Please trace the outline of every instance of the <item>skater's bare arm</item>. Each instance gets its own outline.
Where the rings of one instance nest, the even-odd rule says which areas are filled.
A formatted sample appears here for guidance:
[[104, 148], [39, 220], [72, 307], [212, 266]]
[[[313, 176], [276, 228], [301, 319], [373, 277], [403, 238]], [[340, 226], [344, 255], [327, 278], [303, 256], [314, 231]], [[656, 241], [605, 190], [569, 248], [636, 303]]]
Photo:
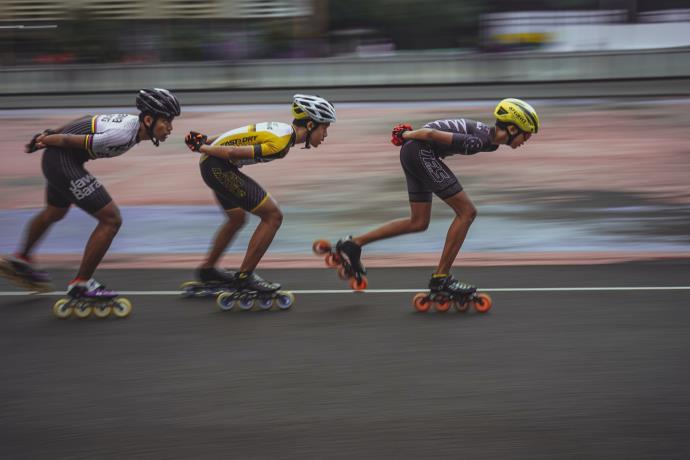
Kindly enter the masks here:
[[85, 143], [87, 136], [85, 135], [61, 134], [43, 134], [36, 137], [35, 144], [36, 150], [50, 146], [79, 149], [86, 149]]
[[441, 131], [430, 128], [423, 128], [410, 131], [405, 131], [402, 133], [402, 137], [405, 141], [410, 140], [416, 140], [428, 142], [433, 142], [446, 145], [453, 145], [453, 133]]
[[216, 146], [204, 145], [200, 147], [199, 152], [222, 159], [230, 161], [245, 159], [252, 159], [254, 156], [254, 146]]

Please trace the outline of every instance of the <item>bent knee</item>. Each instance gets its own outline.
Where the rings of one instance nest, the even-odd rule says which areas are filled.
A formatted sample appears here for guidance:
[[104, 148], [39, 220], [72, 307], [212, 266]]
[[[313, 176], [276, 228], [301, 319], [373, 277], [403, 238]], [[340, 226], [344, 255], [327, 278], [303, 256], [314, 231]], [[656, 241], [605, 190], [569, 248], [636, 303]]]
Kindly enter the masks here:
[[100, 223], [112, 228], [116, 231], [121, 227], [123, 221], [119, 210], [116, 206], [112, 208], [107, 210], [102, 210], [97, 217]]
[[476, 219], [478, 213], [476, 207], [472, 206], [463, 209], [459, 217], [471, 223]]
[[281, 210], [276, 208], [266, 215], [263, 220], [267, 223], [277, 228], [281, 226], [283, 221], [283, 214]]
[[427, 230], [427, 229], [429, 225], [429, 220], [412, 220], [410, 223], [410, 230], [413, 232], [421, 232]]
[[57, 222], [63, 219], [66, 215], [69, 209], [70, 208], [61, 208], [49, 207], [44, 210], [43, 216], [46, 221], [52, 223]]

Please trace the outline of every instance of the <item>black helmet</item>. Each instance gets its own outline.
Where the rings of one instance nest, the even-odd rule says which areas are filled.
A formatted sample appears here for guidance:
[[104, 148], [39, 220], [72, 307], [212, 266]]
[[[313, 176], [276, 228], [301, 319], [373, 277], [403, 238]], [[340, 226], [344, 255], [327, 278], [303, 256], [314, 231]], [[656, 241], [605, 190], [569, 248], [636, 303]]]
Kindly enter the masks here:
[[139, 91], [136, 100], [136, 105], [140, 112], [150, 114], [156, 117], [161, 116], [171, 119], [181, 114], [180, 105], [177, 99], [172, 93], [165, 89], [157, 88], [151, 89], [143, 89]]

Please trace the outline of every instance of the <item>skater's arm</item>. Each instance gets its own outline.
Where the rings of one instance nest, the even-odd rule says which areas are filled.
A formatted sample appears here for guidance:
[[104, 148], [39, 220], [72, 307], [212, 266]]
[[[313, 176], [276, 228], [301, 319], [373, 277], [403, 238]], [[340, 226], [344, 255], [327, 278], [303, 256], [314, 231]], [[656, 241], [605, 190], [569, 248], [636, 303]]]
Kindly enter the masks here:
[[483, 146], [481, 139], [474, 135], [441, 131], [431, 128], [421, 128], [421, 129], [409, 131], [405, 131], [400, 135], [405, 141], [413, 139], [427, 142], [431, 142], [444, 145], [456, 147], [460, 153], [467, 155], [471, 155], [480, 151]]
[[86, 135], [60, 134], [52, 134], [44, 133], [35, 138], [35, 149], [39, 149], [51, 146], [86, 150]]
[[254, 146], [220, 146], [202, 145], [198, 151], [204, 154], [226, 160], [231, 161], [235, 160], [250, 159], [254, 158]]
[[455, 133], [441, 131], [430, 128], [422, 128], [416, 130], [404, 131], [401, 136], [405, 141], [410, 140], [417, 140], [427, 142], [433, 142], [445, 145], [453, 145], [453, 134]]

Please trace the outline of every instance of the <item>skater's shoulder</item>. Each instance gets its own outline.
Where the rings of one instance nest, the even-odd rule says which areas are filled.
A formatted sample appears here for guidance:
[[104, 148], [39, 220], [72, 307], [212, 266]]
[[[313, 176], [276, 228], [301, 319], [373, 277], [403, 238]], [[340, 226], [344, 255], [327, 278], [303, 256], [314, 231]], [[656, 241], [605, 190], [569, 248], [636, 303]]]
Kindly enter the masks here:
[[292, 135], [294, 130], [291, 124], [280, 122], [267, 122], [259, 123], [255, 126], [257, 131], [262, 131], [267, 132], [279, 137], [288, 136]]

